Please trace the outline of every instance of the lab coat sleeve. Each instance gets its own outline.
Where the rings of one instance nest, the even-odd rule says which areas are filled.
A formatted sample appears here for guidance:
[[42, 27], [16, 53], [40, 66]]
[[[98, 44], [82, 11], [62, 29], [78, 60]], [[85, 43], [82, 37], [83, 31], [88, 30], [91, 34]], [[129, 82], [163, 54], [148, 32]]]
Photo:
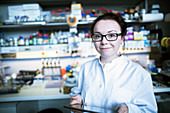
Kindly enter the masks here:
[[128, 106], [128, 110], [129, 112], [127, 113], [157, 113], [157, 105], [153, 90], [152, 80], [150, 74], [148, 74], [148, 75], [141, 83], [137, 88], [134, 94], [130, 103], [124, 103]]
[[81, 93], [83, 85], [82, 86], [83, 82], [83, 67], [85, 66], [82, 66], [79, 72], [79, 75], [77, 81], [77, 86], [72, 88], [71, 91], [70, 95], [71, 97], [77, 95], [81, 95]]

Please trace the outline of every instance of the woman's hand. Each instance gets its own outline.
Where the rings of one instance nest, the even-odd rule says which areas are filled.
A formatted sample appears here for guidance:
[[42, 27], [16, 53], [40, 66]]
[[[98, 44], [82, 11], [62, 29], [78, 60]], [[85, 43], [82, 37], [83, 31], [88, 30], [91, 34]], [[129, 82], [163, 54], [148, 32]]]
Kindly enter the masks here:
[[[82, 105], [78, 104], [71, 104], [70, 106], [74, 108], [76, 108], [81, 109], [82, 107]], [[75, 113], [82, 113], [84, 112], [73, 109], [71, 109], [69, 110]]]
[[71, 99], [70, 105], [74, 104], [78, 104], [82, 105], [83, 103], [82, 97], [80, 95], [76, 95], [72, 97], [72, 101]]
[[128, 113], [128, 108], [126, 104], [122, 104], [118, 107], [117, 112], [120, 113]]

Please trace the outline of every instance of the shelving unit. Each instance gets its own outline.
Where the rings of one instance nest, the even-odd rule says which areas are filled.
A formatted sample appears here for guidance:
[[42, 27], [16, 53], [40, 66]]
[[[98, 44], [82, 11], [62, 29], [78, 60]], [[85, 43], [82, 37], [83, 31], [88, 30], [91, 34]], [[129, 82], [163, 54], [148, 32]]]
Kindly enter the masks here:
[[[0, 30], [5, 31], [10, 31], [15, 32], [15, 30], [20, 30], [24, 32], [25, 31], [28, 29], [30, 30], [31, 29], [37, 30], [42, 29], [67, 29], [68, 31], [69, 27], [68, 24], [65, 22], [51, 23], [43, 21], [39, 22], [25, 22], [20, 24], [6, 25], [2, 25], [0, 26]], [[118, 1], [117, 0], [109, 1], [111, 0], [101, 1], [100, 2], [97, 0], [92, 1], [90, 0], [76, 0], [77, 3], [82, 3], [84, 9], [87, 5], [87, 9], [91, 7], [112, 6], [112, 9], [117, 8], [119, 8], [116, 6], [120, 6], [119, 10], [120, 9], [126, 9], [133, 8], [137, 6], [142, 3], [144, 3], [145, 6], [140, 6], [138, 7], [143, 7], [147, 9], [148, 1], [149, 0], [131, 0], [130, 2], [126, 0], [122, 0]], [[50, 51], [57, 52], [57, 48], [63, 46], [59, 44], [56, 45], [47, 45], [27, 46], [7, 47], [1, 47], [0, 50], [0, 55], [3, 54], [11, 54], [15, 53], [15, 54], [27, 52], [39, 52], [40, 54], [36, 59], [38, 58], [38, 59], [42, 58], [42, 55], [41, 55], [43, 51]], [[57, 9], [56, 7], [63, 7], [69, 6], [70, 8], [70, 4], [74, 1], [70, 0], [66, 1], [56, 0], [51, 0], [47, 2], [45, 1], [47, 0], [29, 0], [31, 1], [18, 0], [17, 2], [13, 3], [12, 1], [8, 0], [1, 0], [0, 3], [3, 5], [19, 4], [34, 3], [39, 3], [41, 7], [45, 10]], [[151, 50], [150, 47], [146, 47], [142, 50], [140, 49], [132, 50], [126, 50], [122, 51], [122, 53], [127, 55], [136, 54], [134, 55], [140, 54], [144, 54], [148, 55], [149, 54]], [[149, 22], [145, 23], [141, 22], [138, 20], [126, 20], [128, 26], [135, 25], [141, 26], [142, 25], [148, 25], [153, 23], [154, 22]], [[80, 27], [80, 28], [85, 26], [88, 27], [89, 27], [92, 22], [86, 21], [80, 21], [82, 22], [78, 22], [77, 28]], [[72, 54], [67, 52], [61, 55], [57, 54], [56, 55], [50, 57], [61, 57], [59, 58], [65, 57], [72, 58]], [[30, 59], [34, 59], [36, 58], [32, 58], [27, 57], [23, 58], [1, 58], [0, 60], [8, 60]], [[79, 48], [75, 48], [73, 49], [78, 50], [78, 53], [76, 55], [76, 57], [81, 57], [81, 53], [79, 50]], [[94, 51], [93, 53], [95, 54], [90, 54], [91, 56], [95, 56], [97, 55]], [[64, 45], [67, 50], [68, 45]], [[54, 6], [55, 6], [55, 8], [53, 7]]]
[[[29, 46], [25, 46], [9, 47], [1, 47], [0, 52], [0, 54], [4, 54], [13, 53], [22, 52], [39, 51], [45, 51], [50, 50], [51, 52], [51, 50], [55, 51], [60, 46], [61, 48], [62, 44], [58, 44], [56, 45], [43, 45]], [[37, 27], [35, 28], [43, 27], [47, 28], [50, 27], [63, 26], [67, 26], [68, 28], [68, 24], [66, 22], [56, 23], [45, 23], [47, 22], [37, 23], [36, 22], [32, 24], [14, 25], [4, 25], [0, 26], [0, 29], [5, 29], [14, 28], [18, 29], [19, 28], [32, 28]], [[145, 48], [142, 50], [127, 50], [129, 51], [125, 50], [124, 49], [123, 54], [149, 54], [150, 52], [150, 48]], [[139, 24], [149, 24], [147, 23], [142, 23], [136, 20], [128, 20], [126, 21], [128, 25]], [[81, 21], [83, 22], [78, 22], [78, 26], [85, 26], [83, 25], [87, 26], [91, 24], [93, 22], [85, 21]], [[63, 57], [71, 57], [71, 55], [69, 54], [64, 54], [63, 53]], [[67, 48], [67, 44], [65, 44], [66, 50]], [[79, 54], [77, 54], [77, 56], [82, 56]], [[62, 57], [62, 56], [58, 56], [58, 57]], [[93, 56], [96, 54], [91, 55]], [[16, 59], [18, 58], [13, 58]], [[78, 49], [77, 47], [76, 49]]]

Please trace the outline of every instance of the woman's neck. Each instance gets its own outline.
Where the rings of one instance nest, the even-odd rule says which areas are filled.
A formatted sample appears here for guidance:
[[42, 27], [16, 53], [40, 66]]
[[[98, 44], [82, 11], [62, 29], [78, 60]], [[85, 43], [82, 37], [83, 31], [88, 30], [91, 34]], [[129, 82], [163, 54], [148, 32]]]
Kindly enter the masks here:
[[118, 56], [117, 54], [113, 56], [101, 56], [100, 59], [103, 66], [104, 67], [106, 63], [111, 63], [112, 60], [119, 57]]

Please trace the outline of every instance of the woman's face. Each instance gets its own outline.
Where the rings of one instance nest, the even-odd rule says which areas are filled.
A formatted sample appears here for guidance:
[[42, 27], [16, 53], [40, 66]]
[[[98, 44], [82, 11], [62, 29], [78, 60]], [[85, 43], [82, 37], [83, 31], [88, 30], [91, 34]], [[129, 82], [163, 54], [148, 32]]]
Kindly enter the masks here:
[[[123, 40], [122, 41], [121, 36], [118, 36], [117, 40], [115, 41], [107, 41], [105, 37], [103, 37], [103, 40], [99, 42], [94, 42], [95, 47], [97, 51], [101, 54], [102, 57], [111, 57], [111, 56], [115, 57], [117, 56], [117, 52], [119, 49], [120, 45]], [[102, 20], [98, 21], [94, 27], [94, 34], [99, 34], [104, 35], [114, 33], [121, 33], [121, 29], [119, 24], [116, 21], [112, 20]]]

